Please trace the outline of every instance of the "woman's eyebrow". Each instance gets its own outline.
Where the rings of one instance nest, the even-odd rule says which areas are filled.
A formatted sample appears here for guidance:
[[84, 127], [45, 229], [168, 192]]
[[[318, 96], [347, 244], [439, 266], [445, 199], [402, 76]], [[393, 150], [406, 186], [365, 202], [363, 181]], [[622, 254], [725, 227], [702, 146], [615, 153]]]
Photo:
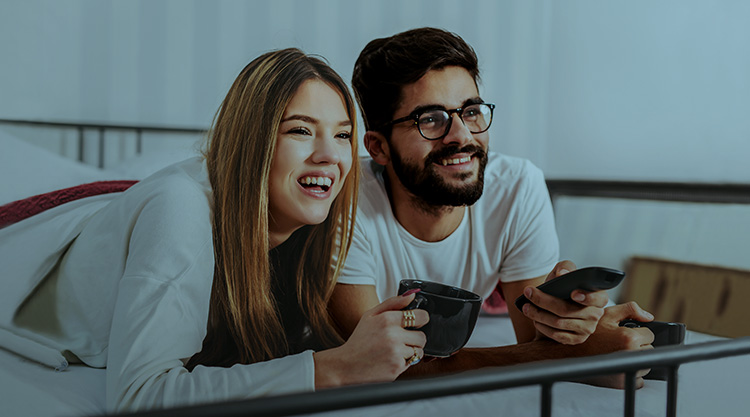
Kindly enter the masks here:
[[[295, 114], [281, 120], [281, 124], [288, 121], [292, 121], [296, 120], [301, 121], [308, 123], [314, 124], [318, 124], [320, 123], [318, 119], [305, 115]], [[347, 119], [342, 121], [338, 123], [338, 126], [351, 126], [353, 125], [352, 121]]]
[[288, 121], [297, 120], [313, 124], [318, 124], [319, 122], [320, 121], [312, 117], [305, 115], [303, 115], [295, 114], [281, 120], [282, 123]]

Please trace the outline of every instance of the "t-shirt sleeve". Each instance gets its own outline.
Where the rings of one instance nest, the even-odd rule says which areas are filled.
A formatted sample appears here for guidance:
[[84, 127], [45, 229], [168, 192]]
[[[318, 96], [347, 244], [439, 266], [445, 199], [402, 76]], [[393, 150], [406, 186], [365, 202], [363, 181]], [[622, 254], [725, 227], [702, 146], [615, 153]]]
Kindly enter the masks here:
[[559, 243], [556, 231], [552, 206], [542, 171], [530, 163], [527, 163], [525, 173], [519, 181], [516, 198], [516, 207], [509, 239], [510, 243], [500, 268], [500, 281], [507, 282], [529, 279], [548, 274], [559, 260]]
[[368, 220], [361, 215], [359, 215], [353, 229], [352, 237], [352, 241], [345, 264], [338, 278], [337, 283], [361, 285], [376, 285], [376, 273], [375, 256], [373, 256], [373, 244], [368, 238], [367, 234]]
[[107, 407], [109, 411], [133, 410], [195, 404], [265, 395], [314, 390], [314, 361], [310, 351], [265, 362], [228, 368], [196, 366], [191, 373], [184, 366], [184, 362], [200, 349], [205, 335], [214, 264], [211, 233], [210, 210], [204, 194], [177, 186], [145, 203], [133, 226], [124, 274], [119, 284], [110, 335], [107, 363]]

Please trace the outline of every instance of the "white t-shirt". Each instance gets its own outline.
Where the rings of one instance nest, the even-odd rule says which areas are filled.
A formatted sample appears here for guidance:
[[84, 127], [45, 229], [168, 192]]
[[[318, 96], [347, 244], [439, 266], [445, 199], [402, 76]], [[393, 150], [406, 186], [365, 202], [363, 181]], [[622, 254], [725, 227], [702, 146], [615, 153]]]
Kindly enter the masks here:
[[529, 161], [490, 152], [485, 174], [483, 194], [476, 203], [468, 208], [458, 228], [449, 236], [439, 242], [428, 242], [415, 238], [397, 220], [393, 214], [383, 179], [383, 167], [368, 158], [363, 160], [357, 215], [352, 244], [346, 263], [338, 282], [349, 284], [374, 285], [381, 301], [397, 294], [400, 279], [420, 279], [436, 281], [472, 291], [486, 299], [499, 281], [509, 282], [542, 276], [550, 272], [559, 259], [559, 247], [550, 200], [542, 172]]
[[[198, 366], [189, 373], [183, 362], [200, 350], [205, 336], [214, 267], [211, 213], [212, 192], [203, 158], [194, 158], [171, 166], [138, 183], [123, 193], [93, 197], [62, 205], [0, 230], [1, 245], [0, 262], [12, 272], [13, 290], [0, 295], [0, 328], [15, 345], [0, 344], [27, 356], [42, 348], [71, 353], [90, 366], [106, 368], [107, 410], [155, 408], [314, 390], [314, 364], [311, 350], [268, 361], [226, 368]], [[35, 265], [47, 264], [51, 270], [39, 269]], [[37, 289], [27, 298], [28, 292], [38, 284]], [[17, 315], [14, 310], [25, 300]]]

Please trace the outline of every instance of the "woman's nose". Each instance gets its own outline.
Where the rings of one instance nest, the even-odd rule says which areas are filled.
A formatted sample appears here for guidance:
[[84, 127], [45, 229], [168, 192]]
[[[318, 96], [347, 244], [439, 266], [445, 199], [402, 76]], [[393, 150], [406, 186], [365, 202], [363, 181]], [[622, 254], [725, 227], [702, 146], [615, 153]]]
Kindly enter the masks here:
[[312, 162], [319, 164], [336, 164], [340, 162], [341, 158], [338, 148], [335, 143], [336, 139], [328, 137], [318, 137], [314, 142], [314, 148], [312, 156]]

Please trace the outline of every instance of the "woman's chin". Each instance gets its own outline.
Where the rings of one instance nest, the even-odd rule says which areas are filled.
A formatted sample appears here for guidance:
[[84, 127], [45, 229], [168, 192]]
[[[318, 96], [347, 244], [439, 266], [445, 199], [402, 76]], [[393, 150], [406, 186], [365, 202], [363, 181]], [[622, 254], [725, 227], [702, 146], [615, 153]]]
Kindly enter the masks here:
[[328, 216], [328, 211], [327, 211], [323, 214], [316, 214], [314, 215], [311, 213], [308, 214], [302, 222], [306, 225], [316, 225], [320, 224], [324, 222]]

